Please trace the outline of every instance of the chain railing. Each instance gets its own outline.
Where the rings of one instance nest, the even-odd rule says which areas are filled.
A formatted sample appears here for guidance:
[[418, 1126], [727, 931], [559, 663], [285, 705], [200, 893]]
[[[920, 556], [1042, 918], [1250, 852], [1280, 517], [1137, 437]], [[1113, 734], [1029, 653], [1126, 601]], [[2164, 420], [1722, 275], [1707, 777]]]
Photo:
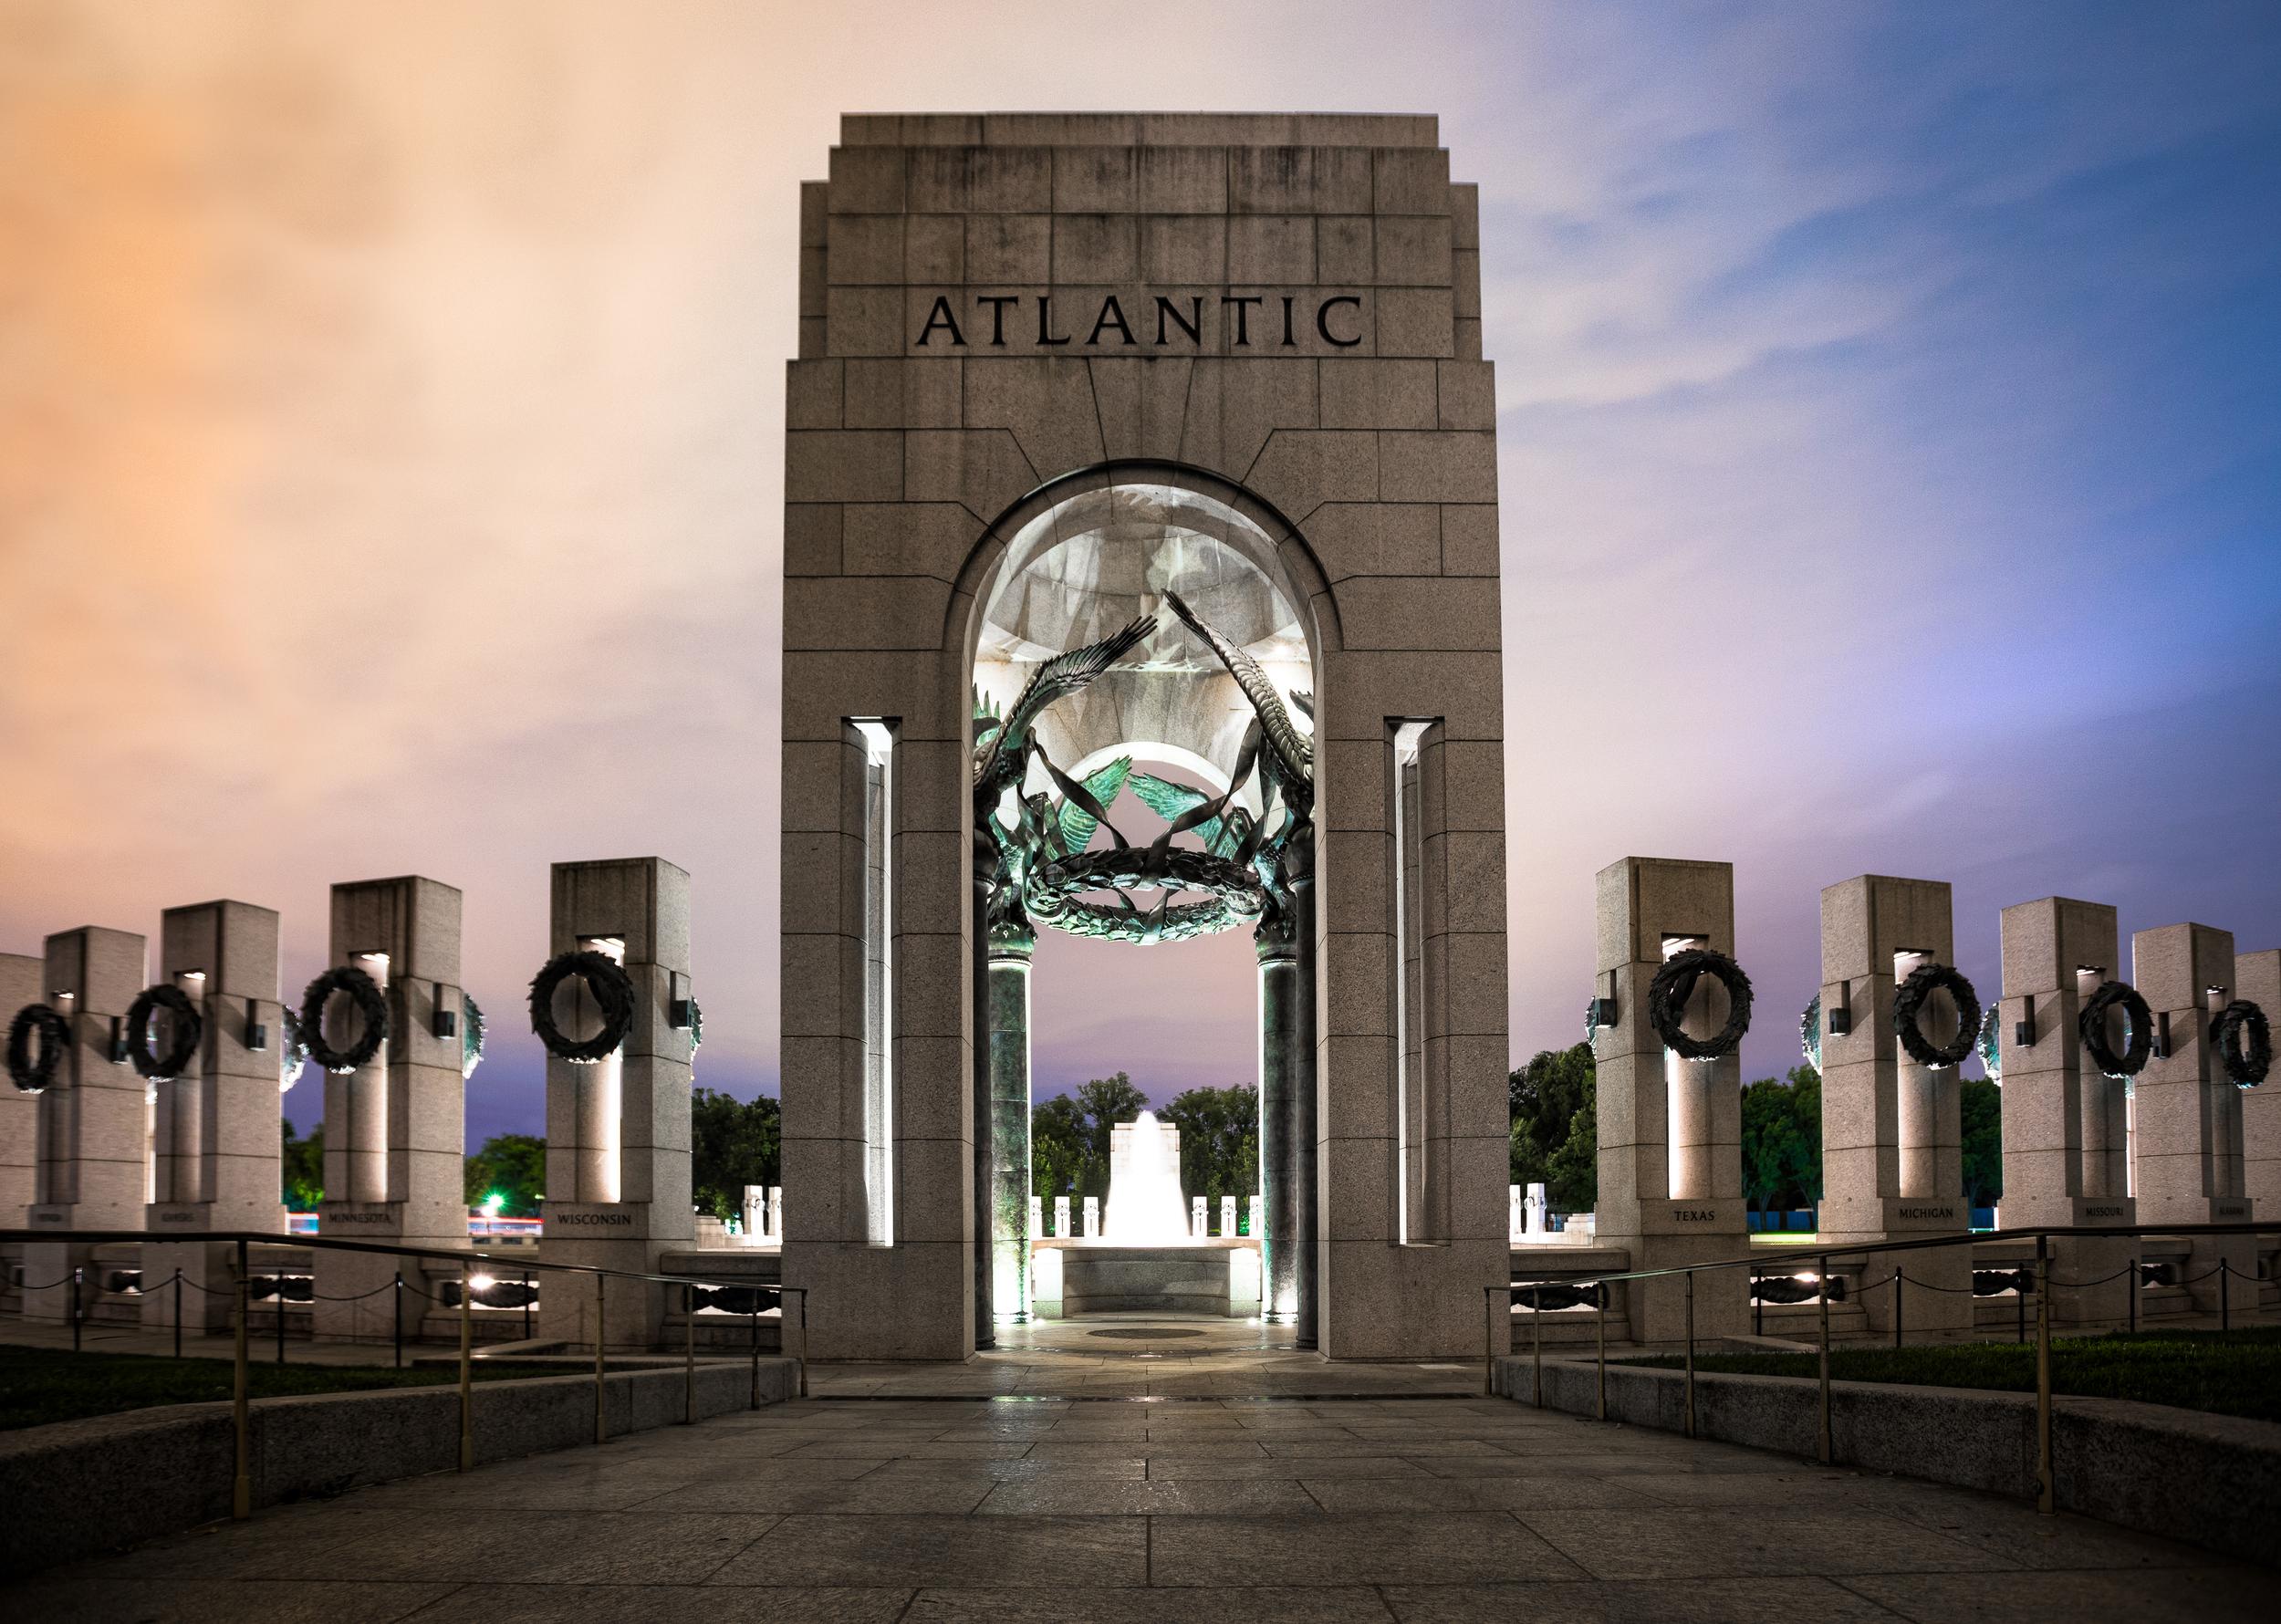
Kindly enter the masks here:
[[[760, 1408], [759, 1302], [764, 1293], [775, 1298], [780, 1318], [779, 1352], [796, 1362], [798, 1396], [807, 1396], [806, 1288], [782, 1284], [615, 1269], [474, 1251], [406, 1246], [380, 1242], [237, 1231], [170, 1232], [161, 1238], [141, 1230], [0, 1230], [0, 1243], [222, 1244], [234, 1247], [234, 1519], [248, 1518], [252, 1510], [250, 1391], [251, 1247], [261, 1246], [358, 1253], [456, 1265], [458, 1271], [459, 1471], [474, 1467], [474, 1274], [480, 1264], [525, 1279], [535, 1270], [592, 1278], [595, 1286], [594, 1442], [608, 1442], [607, 1371], [607, 1292], [611, 1280], [678, 1287], [684, 1321], [684, 1425], [696, 1421], [695, 1330], [698, 1290], [748, 1292], [750, 1408]], [[402, 1296], [408, 1290], [443, 1306], [442, 1297], [408, 1282], [400, 1265], [391, 1282], [353, 1297], [328, 1296], [326, 1300], [349, 1301], [390, 1290], [394, 1306], [394, 1358], [401, 1369], [403, 1357]], [[81, 1351], [83, 1266], [54, 1282], [25, 1292], [72, 1286], [70, 1314], [74, 1352]], [[284, 1364], [285, 1311], [283, 1269], [276, 1270], [277, 1363]], [[175, 1353], [182, 1353], [181, 1270], [173, 1275]]]
[[[2023, 1343], [2026, 1296], [2035, 1298], [2036, 1445], [2039, 1511], [2055, 1511], [2051, 1362], [2050, 1243], [2054, 1238], [2126, 1239], [2272, 1235], [2276, 1223], [2252, 1223], [2009, 1229], [1914, 1238], [1877, 1239], [1810, 1249], [1816, 1260], [1815, 1299], [1818, 1306], [1818, 1459], [1826, 1465], [1834, 1460], [1830, 1389], [1832, 1262], [1833, 1258], [2034, 1242], [2032, 1292], [2020, 1294]], [[1610, 1284], [1681, 1277], [1684, 1287], [1684, 1351], [1682, 1360], [1682, 1431], [1696, 1436], [1694, 1299], [1696, 1275], [1738, 1269], [1749, 1272], [1755, 1303], [1759, 1275], [1789, 1273], [1797, 1263], [1757, 1255], [1697, 1264], [1542, 1280], [1515, 1280], [1484, 1288], [1489, 1323], [1484, 1391], [1494, 1396], [1500, 1295], [1508, 1332], [1515, 1295], [1525, 1295], [1532, 1306], [1534, 1404], [1543, 1409], [1543, 1293], [1588, 1297], [1596, 1313], [1597, 1419], [1607, 1420], [1607, 1319]], [[2055, 1283], [2067, 1289], [2085, 1290], [2126, 1275], [2130, 1279], [2129, 1325], [2137, 1330], [2144, 1257], [2134, 1257], [2125, 1269], [2093, 1280]], [[2189, 1286], [2217, 1276], [2220, 1283], [2220, 1330], [2231, 1327], [2230, 1262], [2222, 1256], [2213, 1269], [2172, 1285]], [[1903, 1265], [1894, 1264], [1892, 1275], [1855, 1289], [1855, 1296], [1890, 1284], [1895, 1287], [1895, 1347], [1901, 1346], [1900, 1293], [1904, 1284]], [[1973, 1288], [1945, 1287], [1919, 1278], [1916, 1288], [1955, 1292]]]

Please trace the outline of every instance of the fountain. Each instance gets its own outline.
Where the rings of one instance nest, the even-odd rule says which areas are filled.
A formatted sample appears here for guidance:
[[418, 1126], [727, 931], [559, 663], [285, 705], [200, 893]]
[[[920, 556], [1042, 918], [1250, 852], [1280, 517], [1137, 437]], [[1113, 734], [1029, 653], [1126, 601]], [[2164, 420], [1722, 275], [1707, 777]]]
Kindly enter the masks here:
[[1110, 1178], [1103, 1239], [1108, 1244], [1152, 1247], [1187, 1244], [1193, 1242], [1181, 1188], [1177, 1130], [1161, 1124], [1151, 1110], [1143, 1109], [1134, 1121], [1111, 1128]]
[[1178, 1130], [1144, 1109], [1135, 1120], [1111, 1128], [1109, 1183], [1103, 1221], [1097, 1231], [1091, 1220], [1096, 1198], [1084, 1197], [1088, 1219], [1082, 1237], [1068, 1234], [1067, 1197], [1056, 1197], [1056, 1234], [1033, 1241], [1033, 1300], [1041, 1317], [1140, 1313], [1182, 1317], [1248, 1317], [1257, 1313], [1261, 1256], [1257, 1238], [1233, 1234], [1234, 1200], [1223, 1198], [1223, 1235], [1210, 1237], [1194, 1225], [1181, 1186]]

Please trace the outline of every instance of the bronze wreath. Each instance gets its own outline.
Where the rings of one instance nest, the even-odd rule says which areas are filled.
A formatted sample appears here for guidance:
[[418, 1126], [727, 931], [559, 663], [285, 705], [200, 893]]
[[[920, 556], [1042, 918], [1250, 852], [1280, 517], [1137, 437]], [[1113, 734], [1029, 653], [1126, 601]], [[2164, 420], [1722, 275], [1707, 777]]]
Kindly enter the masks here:
[[[130, 1005], [125, 1019], [125, 1040], [129, 1057], [138, 1074], [150, 1080], [170, 1080], [181, 1075], [197, 1053], [203, 1028], [203, 1016], [192, 1000], [176, 986], [160, 984], [144, 989]], [[162, 1008], [172, 1016], [172, 1041], [165, 1055], [153, 1054], [150, 1046], [150, 1027], [154, 1014]]]
[[[1649, 1020], [1664, 1044], [1683, 1058], [1697, 1060], [1713, 1059], [1734, 1052], [1750, 1025], [1753, 994], [1749, 979], [1731, 957], [1707, 949], [1688, 949], [1674, 955], [1661, 967], [1651, 984], [1647, 1003]], [[1708, 973], [1720, 982], [1729, 994], [1730, 1010], [1725, 1025], [1710, 1039], [1697, 1040], [1686, 1035], [1681, 1016], [1700, 976]]]
[[[2078, 1020], [2078, 1036], [2085, 1052], [2104, 1076], [2122, 1081], [2133, 1077], [2144, 1067], [2151, 1053], [2153, 1018], [2147, 1002], [2134, 988], [2114, 980], [2102, 984], [2084, 1004]], [[2108, 1040], [2107, 1015], [2118, 1007], [2124, 1013], [2130, 1035], [2125, 1053], [2118, 1057]]]
[[[1894, 1030], [1903, 1051], [1918, 1064], [1937, 1069], [1955, 1067], [1972, 1054], [1980, 1034], [1981, 1006], [1972, 983], [1953, 966], [1927, 963], [1911, 971], [1897, 990], [1893, 1012]], [[1925, 1001], [1935, 989], [1947, 989], [1956, 1006], [1958, 1025], [1955, 1036], [1947, 1046], [1935, 1046], [1923, 1036], [1920, 1019]]]
[[[387, 998], [370, 974], [353, 965], [340, 965], [326, 971], [307, 984], [299, 1013], [300, 1036], [311, 1058], [328, 1073], [346, 1074], [371, 1061], [390, 1035], [390, 1020]], [[323, 1010], [335, 992], [348, 994], [359, 1016], [361, 1029], [356, 1040], [345, 1049], [334, 1049], [324, 1037]]]
[[[49, 1084], [71, 1040], [70, 1025], [61, 1015], [46, 1003], [36, 1003], [20, 1009], [11, 1021], [6, 1044], [6, 1067], [16, 1089], [36, 1095]], [[35, 1059], [30, 1042], [36, 1033], [41, 1040], [37, 1056]]]
[[463, 993], [462, 1069], [463, 1082], [469, 1080], [484, 1056], [486, 1040], [486, 1025], [484, 1014], [479, 1005], [472, 996]]
[[[2228, 1004], [2213, 1020], [2209, 1033], [2212, 1046], [2229, 1079], [2241, 1088], [2255, 1088], [2266, 1077], [2273, 1059], [2269, 1021], [2258, 1005], [2243, 999]], [[2245, 1039], [2237, 1048], [2237, 1040]]]
[[[550, 1054], [575, 1064], [594, 1064], [620, 1048], [630, 1031], [635, 1009], [635, 988], [621, 965], [598, 951], [584, 950], [557, 954], [543, 967], [529, 987], [529, 1004], [532, 1029]], [[599, 1005], [603, 1024], [597, 1036], [582, 1041], [568, 1039], [553, 1020], [552, 999], [563, 982], [575, 976], [582, 980]]]
[[[1035, 921], [1071, 933], [1153, 942], [1190, 939], [1256, 920], [1266, 906], [1265, 891], [1254, 867], [1187, 847], [1115, 847], [1079, 853], [1034, 868], [1024, 890], [1024, 904]], [[1164, 902], [1153, 911], [1142, 911], [1126, 893], [1143, 887], [1166, 892]], [[1205, 894], [1211, 900], [1178, 908], [1169, 907], [1171, 893], [1190, 890]], [[1115, 891], [1119, 906], [1084, 903], [1078, 894], [1088, 890]]]

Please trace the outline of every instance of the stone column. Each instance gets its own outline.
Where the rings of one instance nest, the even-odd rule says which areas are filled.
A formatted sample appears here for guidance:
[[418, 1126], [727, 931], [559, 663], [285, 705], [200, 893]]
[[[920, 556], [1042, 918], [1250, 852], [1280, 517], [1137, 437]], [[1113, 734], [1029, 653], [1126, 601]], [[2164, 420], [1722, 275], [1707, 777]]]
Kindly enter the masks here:
[[[2252, 1210], [2271, 1215], [2281, 1212], [2281, 1075], [2269, 1075], [2263, 1084], [2242, 1092], [2244, 1165], [2244, 1192], [2255, 1204]], [[2257, 1005], [2271, 1025], [2281, 1025], [2281, 950], [2268, 950], [2236, 956], [2236, 996]]]
[[[2128, 1086], [2084, 1064], [2079, 1036], [2080, 1005], [2103, 982], [2119, 973], [2119, 937], [2114, 908], [2060, 897], [2005, 907], [2001, 915], [2003, 994], [1999, 1009], [2004, 1186], [1999, 1213], [2003, 1226], [2127, 1227], [2137, 1222], [2126, 1160]], [[2052, 1242], [2055, 1280], [2085, 1282], [2102, 1279], [2126, 1267], [2140, 1250], [2136, 1240], [2060, 1239]], [[2053, 1315], [2068, 1323], [2108, 1323], [2128, 1315], [2128, 1277], [2106, 1285], [2054, 1291]]]
[[[1319, 1287], [1327, 1243], [1319, 1204], [1325, 1147], [1319, 1129], [1318, 1005], [1321, 955], [1310, 838], [1306, 848], [1294, 844], [1291, 886], [1295, 938], [1300, 953], [1291, 987], [1294, 1006], [1288, 1020], [1292, 1062], [1286, 1096], [1288, 1154], [1295, 1170], [1291, 1191], [1288, 1233], [1298, 1237], [1296, 1260], [1297, 1348], [1318, 1348], [1322, 1337], [1322, 1307]], [[1268, 1226], [1273, 1234], [1275, 1220], [1271, 1211]]]
[[[42, 976], [47, 1001], [64, 1016], [71, 1030], [71, 1045], [37, 1100], [38, 1137], [35, 1198], [26, 1227], [38, 1229], [141, 1229], [149, 1187], [149, 1113], [145, 1081], [124, 1058], [123, 1016], [145, 984], [146, 943], [142, 935], [89, 926], [47, 936]], [[47, 1286], [23, 1294], [23, 1311], [27, 1317], [64, 1320], [69, 1313], [68, 1272], [91, 1264], [94, 1248], [86, 1244], [30, 1243], [23, 1253], [26, 1286]], [[82, 1304], [91, 1305], [96, 1286], [91, 1277]]]
[[[463, 1187], [464, 1146], [461, 962], [462, 896], [459, 890], [422, 877], [408, 876], [332, 886], [329, 929], [331, 963], [361, 967], [381, 984], [388, 1011], [388, 1036], [371, 1060], [353, 1073], [326, 1077], [325, 1199], [319, 1205], [319, 1234], [453, 1251], [470, 1246]], [[401, 1308], [410, 1335], [427, 1307], [428, 1277], [418, 1262], [319, 1248], [314, 1251], [316, 1333], [321, 1338], [382, 1341], [392, 1334], [391, 1286], [400, 1266], [407, 1284]], [[321, 1017], [336, 1042], [353, 1042], [355, 1016], [344, 997], [335, 996]]]
[[993, 1266], [989, 1308], [995, 1322], [1020, 1324], [1029, 1319], [1030, 1247], [1028, 1236], [1031, 1172], [1030, 978], [1035, 939], [1030, 932], [999, 932], [992, 938], [987, 964], [988, 1125], [990, 1156], [988, 1244]]
[[[1298, 1028], [1304, 989], [1299, 951], [1291, 932], [1262, 925], [1255, 937], [1259, 968], [1259, 1164], [1265, 1215], [1261, 1241], [1263, 1262], [1262, 1318], [1269, 1324], [1299, 1324], [1299, 1282], [1302, 1260], [1313, 1247], [1296, 1218], [1303, 1163], [1311, 1162], [1296, 1140], [1296, 1098], [1311, 1045], [1302, 1045]], [[1198, 1236], [1205, 1232], [1202, 1196], [1196, 1199]]]
[[[1819, 1224], [1820, 1238], [1849, 1248], [1881, 1239], [1965, 1234], [1971, 1216], [1963, 1192], [1958, 1068], [1923, 1066], [1901, 1048], [1894, 1016], [1898, 985], [1922, 964], [1954, 965], [1951, 887], [1941, 881], [1862, 876], [1825, 889], [1821, 894], [1822, 1124], [1824, 1182]], [[1903, 1329], [1967, 1329], [1973, 1321], [1970, 1248], [1959, 1247], [1867, 1256], [1859, 1300], [1873, 1329], [1890, 1330], [1895, 1313], [1895, 1288], [1883, 1285], [1899, 1267], [1907, 1282], [1928, 1289], [1904, 1292]], [[1945, 1047], [1958, 1036], [1958, 1008], [1946, 994], [1935, 993], [1919, 1016], [1919, 1028], [1929, 1041]]]
[[[2181, 923], [2133, 933], [2133, 982], [2154, 1015], [2155, 1053], [2137, 1080], [2132, 1151], [2136, 1197], [2142, 1223], [2240, 1223], [2255, 1216], [2245, 1185], [2242, 1091], [2227, 1077], [2209, 1039], [2211, 1020], [2234, 996], [2235, 968], [2233, 934], [2203, 924]], [[2224, 1260], [2237, 1277], [2231, 1291], [2241, 1301], [2245, 1276], [2254, 1302], [2256, 1258], [2254, 1236], [2196, 1238], [2185, 1271], [2195, 1305], [2214, 1313], [2219, 1304], [2220, 1281], [2204, 1277]]]
[[[689, 874], [663, 859], [647, 858], [553, 864], [548, 956], [591, 950], [617, 961], [635, 990], [632, 1020], [615, 1052], [588, 1065], [547, 1057], [547, 1198], [543, 1206], [542, 1245], [549, 1261], [657, 1273], [671, 1253], [696, 1248], [692, 1167], [693, 998], [689, 939]], [[612, 1347], [651, 1348], [661, 1344], [666, 1315], [680, 1306], [672, 1287], [651, 1285], [637, 1290], [620, 1282], [606, 1294], [609, 1321], [599, 1331]], [[591, 1346], [598, 1332], [591, 1286], [570, 1290], [561, 1278], [541, 1280], [541, 1334]], [[552, 1016], [566, 1036], [579, 1040], [599, 1032], [599, 1013], [583, 982], [574, 977], [557, 992]]]
[[[0, 1227], [24, 1228], [36, 1192], [36, 1150], [39, 1117], [38, 1096], [18, 1088], [0, 1077]], [[43, 1001], [43, 961], [36, 956], [0, 953], [0, 1019], [10, 1021], [25, 1007]]]
[[[1682, 1093], [1694, 1098], [1695, 1143], [1672, 1141], [1671, 1057], [1647, 1015], [1648, 991], [1667, 956], [1685, 946], [1702, 946], [1734, 955], [1732, 864], [1627, 858], [1597, 875], [1598, 998], [1614, 1000], [1613, 1022], [1594, 1030], [1599, 1142], [1596, 1243], [1627, 1251], [1633, 1270], [1742, 1255], [1749, 1244], [1741, 1181], [1739, 1057], [1732, 1053], [1712, 1061], [1684, 1061]], [[1630, 1283], [1616, 1298], [1634, 1340], [1672, 1341], [1684, 1334], [1684, 1286], [1676, 1279]], [[1695, 1329], [1700, 1338], [1740, 1333], [1749, 1325], [1747, 1284], [1738, 1269], [1703, 1276], [1695, 1289]], [[1725, 1022], [1725, 998], [1705, 977], [1685, 1015], [1689, 1032], [1708, 1036]], [[1673, 1190], [1674, 1168], [1708, 1187], [1683, 1196]]]
[[[199, 1050], [181, 1077], [158, 1084], [161, 1144], [171, 1136], [177, 1153], [161, 1166], [146, 1222], [154, 1237], [174, 1231], [232, 1230], [285, 1234], [287, 1226], [281, 1195], [279, 1078], [285, 1009], [279, 999], [279, 917], [273, 910], [224, 900], [168, 910], [162, 914], [160, 977], [191, 995], [203, 1017]], [[182, 1311], [186, 1326], [214, 1332], [231, 1324], [234, 1247], [225, 1244], [152, 1245], [144, 1249], [142, 1322], [147, 1328], [172, 1327], [175, 1299], [169, 1284], [176, 1267], [182, 1271]]]

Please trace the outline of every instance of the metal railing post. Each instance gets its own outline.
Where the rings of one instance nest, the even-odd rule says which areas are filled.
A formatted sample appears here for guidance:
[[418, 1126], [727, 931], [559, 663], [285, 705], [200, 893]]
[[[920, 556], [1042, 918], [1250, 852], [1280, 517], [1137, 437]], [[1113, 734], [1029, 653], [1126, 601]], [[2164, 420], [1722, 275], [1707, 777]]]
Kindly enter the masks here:
[[1688, 1438], [1695, 1437], [1694, 1338], [1694, 1271], [1691, 1268], [1684, 1274], [1685, 1292], [1685, 1344], [1683, 1393], [1684, 1403], [1683, 1433]]
[[2219, 1261], [2221, 1322], [2221, 1333], [2230, 1332], [2230, 1261], [2222, 1256]]
[[392, 1335], [394, 1367], [401, 1369], [403, 1363], [403, 1317], [402, 1296], [404, 1288], [403, 1272], [400, 1266], [395, 1272], [391, 1299], [392, 1319]]
[[2055, 1498], [2050, 1355], [2049, 1268], [2048, 1237], [2039, 1234], [2036, 1238], [2036, 1351], [2038, 1511], [2047, 1515], [2055, 1511]]
[[1597, 1396], [1596, 1408], [1597, 1419], [1604, 1421], [1607, 1418], [1606, 1337], [1608, 1296], [1605, 1282], [1595, 1282], [1598, 1312], [1597, 1324]]
[[276, 1314], [276, 1362], [282, 1367], [286, 1362], [285, 1293], [282, 1264], [274, 1267], [272, 1277]]
[[532, 1333], [532, 1309], [535, 1294], [529, 1271], [526, 1270], [521, 1282], [524, 1288], [525, 1300], [522, 1306], [522, 1335], [525, 1341], [530, 1340]]
[[245, 1520], [250, 1517], [252, 1492], [250, 1471], [249, 1353], [250, 1275], [246, 1242], [236, 1243], [234, 1385], [234, 1454], [233, 1519]]
[[606, 1361], [606, 1276], [599, 1274], [596, 1277], [595, 1320], [594, 1403], [595, 1442], [599, 1445], [608, 1441], [605, 1376]]
[[172, 1283], [173, 1314], [173, 1357], [179, 1359], [182, 1355], [182, 1271], [178, 1267], [173, 1271]]
[[1495, 1338], [1494, 1322], [1495, 1297], [1495, 1288], [1484, 1288], [1484, 1397], [1495, 1397], [1494, 1369], [1495, 1362], [1494, 1342]]
[[1903, 1346], [1904, 1287], [1905, 1276], [1902, 1266], [1896, 1264], [1894, 1274], [1894, 1347], [1898, 1349]]
[[2030, 1271], [2015, 1271], [2015, 1345], [2025, 1346], [2026, 1341], [2026, 1317], [2028, 1290], [2025, 1278]]
[[1758, 1289], [1762, 1278], [1756, 1267], [1753, 1266], [1748, 1273], [1749, 1288], [1751, 1295], [1754, 1321], [1754, 1335], [1763, 1337], [1765, 1303], [1763, 1296]]
[[1541, 1410], [1544, 1406], [1541, 1282], [1531, 1291], [1533, 1337], [1534, 1399], [1536, 1407]]
[[459, 1375], [460, 1399], [459, 1471], [470, 1471], [474, 1463], [473, 1431], [472, 1362], [473, 1290], [471, 1263], [463, 1263], [461, 1266], [461, 1314]]
[[69, 1314], [72, 1334], [72, 1345], [75, 1354], [82, 1350], [82, 1287], [84, 1269], [79, 1265], [72, 1269], [69, 1299]]
[[2129, 1330], [2135, 1335], [2139, 1327], [2140, 1296], [2141, 1286], [2141, 1261], [2134, 1256], [2130, 1265]]
[[1824, 1464], [1832, 1463], [1834, 1455], [1830, 1394], [1829, 1258], [1824, 1254], [1818, 1261], [1817, 1280], [1819, 1319], [1818, 1428], [1818, 1459]]
[[807, 1348], [806, 1291], [797, 1291], [800, 1333], [799, 1339], [799, 1350], [797, 1355], [798, 1390], [799, 1397], [806, 1400], [809, 1395]]
[[748, 1408], [755, 1411], [760, 1408], [759, 1377], [760, 1359], [757, 1333], [758, 1307], [758, 1287], [752, 1287], [748, 1297], [749, 1312], [750, 1387]]
[[682, 1290], [685, 1332], [684, 1424], [693, 1424], [696, 1418], [696, 1401], [694, 1363], [695, 1288], [692, 1286], [683, 1286]]

